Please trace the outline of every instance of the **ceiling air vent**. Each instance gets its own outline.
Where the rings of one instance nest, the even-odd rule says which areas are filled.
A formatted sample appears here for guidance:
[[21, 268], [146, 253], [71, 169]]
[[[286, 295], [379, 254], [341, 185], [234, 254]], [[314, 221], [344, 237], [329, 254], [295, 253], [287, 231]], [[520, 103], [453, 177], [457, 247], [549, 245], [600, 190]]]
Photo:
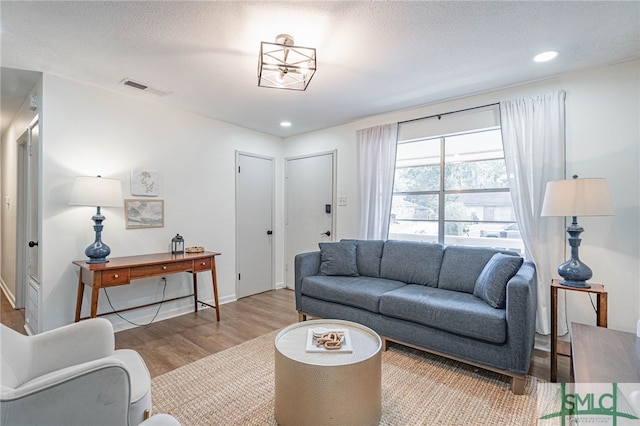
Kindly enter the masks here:
[[125, 86], [136, 90], [141, 91], [152, 94], [158, 96], [166, 96], [172, 93], [172, 92], [151, 87], [143, 83], [134, 80], [129, 78], [122, 79], [119, 83]]
[[130, 80], [125, 80], [123, 84], [140, 90], [145, 90], [149, 87]]

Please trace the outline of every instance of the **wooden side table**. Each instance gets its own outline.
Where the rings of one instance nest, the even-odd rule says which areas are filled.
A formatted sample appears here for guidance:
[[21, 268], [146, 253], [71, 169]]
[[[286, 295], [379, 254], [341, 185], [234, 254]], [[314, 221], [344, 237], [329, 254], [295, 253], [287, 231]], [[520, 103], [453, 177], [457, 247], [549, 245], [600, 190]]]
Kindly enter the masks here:
[[567, 291], [574, 291], [586, 293], [595, 293], [597, 296], [597, 313], [596, 311], [597, 320], [596, 324], [600, 327], [607, 327], [607, 317], [608, 295], [602, 284], [590, 283], [591, 288], [578, 288], [566, 286], [560, 284], [561, 280], [557, 279], [553, 279], [551, 285], [551, 363], [550, 382], [556, 382], [557, 378], [557, 355], [571, 356], [571, 349], [570, 342], [558, 341], [557, 331], [558, 321], [557, 317], [558, 299], [558, 290], [561, 289]]

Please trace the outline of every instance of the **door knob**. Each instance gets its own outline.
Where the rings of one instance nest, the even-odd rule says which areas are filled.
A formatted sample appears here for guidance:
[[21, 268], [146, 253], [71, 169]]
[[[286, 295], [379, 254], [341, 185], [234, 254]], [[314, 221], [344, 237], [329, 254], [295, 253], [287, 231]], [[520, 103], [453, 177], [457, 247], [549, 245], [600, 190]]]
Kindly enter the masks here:
[[33, 242], [35, 241], [29, 241], [28, 244], [29, 248], [30, 247], [38, 246], [38, 242], [37, 241]]
[[267, 235], [272, 235], [273, 233], [273, 231], [272, 230], [268, 230], [267, 233]]
[[328, 238], [331, 234], [331, 232], [329, 231], [327, 231], [321, 234], [322, 235], [326, 235]]

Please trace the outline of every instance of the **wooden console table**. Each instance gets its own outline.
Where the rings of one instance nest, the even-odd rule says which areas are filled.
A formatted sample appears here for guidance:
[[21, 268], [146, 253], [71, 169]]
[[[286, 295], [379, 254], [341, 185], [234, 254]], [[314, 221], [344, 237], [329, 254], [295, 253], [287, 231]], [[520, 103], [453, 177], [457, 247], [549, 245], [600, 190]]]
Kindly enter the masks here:
[[595, 293], [597, 296], [597, 321], [596, 323], [598, 327], [607, 327], [607, 317], [608, 295], [602, 284], [589, 283], [590, 288], [579, 288], [567, 286], [560, 284], [561, 280], [553, 278], [551, 286], [551, 361], [550, 382], [556, 382], [557, 378], [557, 355], [571, 356], [571, 351], [570, 342], [558, 341], [557, 330], [558, 322], [557, 318], [558, 300], [558, 290], [562, 289], [566, 291], [575, 291], [587, 293]]
[[577, 323], [571, 323], [571, 344], [573, 352], [573, 368], [576, 383], [640, 383], [640, 338], [631, 333]]
[[[92, 287], [90, 318], [126, 311], [193, 296], [195, 311], [198, 312], [198, 303], [215, 308], [217, 321], [220, 321], [215, 260], [220, 253], [209, 252], [191, 253], [176, 255], [166, 253], [110, 258], [108, 263], [90, 264], [85, 261], [73, 261], [74, 264], [80, 267], [77, 295], [75, 320], [77, 323], [80, 319], [85, 284]], [[162, 301], [99, 314], [97, 312], [98, 307], [99, 289], [104, 288], [130, 284], [132, 280], [178, 273], [187, 272], [192, 274], [193, 284], [193, 294], [191, 294]], [[197, 273], [211, 271], [214, 297], [214, 306], [198, 300], [197, 289]]]

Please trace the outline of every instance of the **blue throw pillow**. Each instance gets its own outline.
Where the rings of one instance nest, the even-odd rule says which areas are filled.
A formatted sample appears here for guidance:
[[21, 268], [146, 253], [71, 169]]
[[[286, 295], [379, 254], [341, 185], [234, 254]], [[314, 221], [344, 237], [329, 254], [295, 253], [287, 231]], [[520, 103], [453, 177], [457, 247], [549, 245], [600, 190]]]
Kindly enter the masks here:
[[321, 255], [321, 262], [319, 271], [319, 275], [358, 276], [358, 272], [356, 258], [356, 250], [357, 246], [354, 241], [343, 241], [345, 242], [323, 243], [319, 243]]
[[506, 286], [508, 282], [519, 270], [523, 262], [523, 258], [519, 256], [513, 256], [500, 253], [496, 253], [488, 262], [476, 280], [473, 294], [486, 302], [491, 306], [495, 308], [504, 309], [506, 304]]

